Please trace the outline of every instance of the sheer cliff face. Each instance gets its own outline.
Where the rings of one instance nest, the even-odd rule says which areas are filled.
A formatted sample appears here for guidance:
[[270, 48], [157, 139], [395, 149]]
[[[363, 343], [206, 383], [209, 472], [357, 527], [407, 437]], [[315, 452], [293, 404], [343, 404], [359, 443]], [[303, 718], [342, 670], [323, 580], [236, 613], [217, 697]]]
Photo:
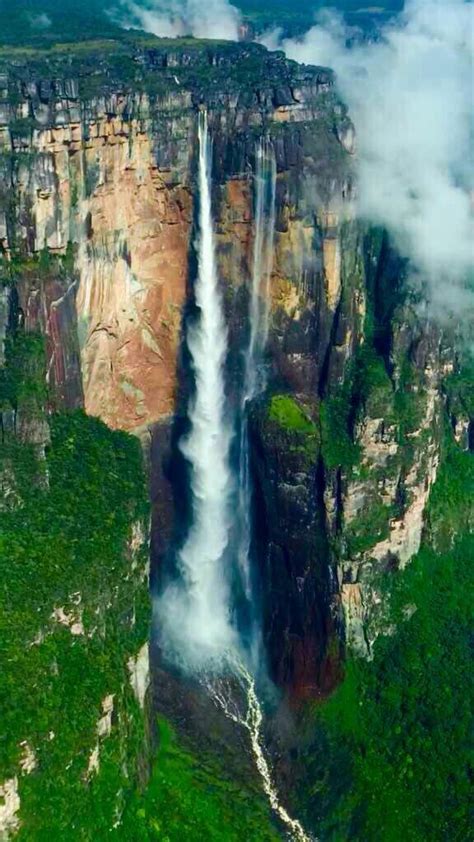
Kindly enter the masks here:
[[[0, 759], [0, 837], [7, 840], [19, 832], [33, 839], [46, 828], [53, 838], [67, 838], [72, 829], [82, 838], [90, 838], [90, 827], [95, 820], [100, 835], [120, 823], [129, 790], [147, 781], [150, 753], [147, 704], [149, 612], [148, 503], [140, 444], [132, 437], [111, 429], [80, 411], [82, 400], [74, 293], [76, 278], [69, 256], [55, 257], [43, 251], [40, 259], [16, 254], [2, 267], [0, 385], [0, 507], [2, 522], [1, 576], [6, 585], [0, 598], [2, 619], [2, 714], [4, 737]], [[95, 816], [96, 804], [101, 803], [101, 816]]]
[[[437, 331], [417, 317], [403, 290], [403, 267], [380, 232], [369, 231], [351, 216], [353, 131], [344, 109], [335, 96], [331, 71], [298, 67], [261, 47], [230, 45], [212, 46], [117, 47], [121, 62], [106, 53], [91, 61], [51, 53], [47, 59], [19, 59], [0, 80], [3, 90], [0, 118], [1, 164], [14, 201], [2, 200], [3, 249], [33, 253], [45, 248], [74, 258], [68, 282], [41, 293], [48, 334], [49, 366], [58, 388], [75, 400], [83, 388], [86, 409], [112, 426], [140, 432], [155, 422], [173, 417], [183, 385], [180, 355], [183, 311], [190, 297], [189, 267], [193, 260], [192, 226], [194, 213], [197, 108], [207, 106], [213, 140], [214, 207], [218, 258], [230, 333], [229, 384], [232, 396], [241, 379], [254, 234], [252, 176], [257, 138], [264, 132], [272, 138], [277, 164], [275, 247], [271, 284], [270, 373], [268, 394], [252, 410], [251, 428], [258, 528], [256, 539], [262, 582], [263, 619], [272, 673], [279, 683], [300, 693], [326, 691], [338, 678], [343, 642], [366, 655], [383, 621], [379, 582], [385, 572], [407, 563], [419, 543], [427, 494], [436, 473], [439, 443], [440, 379], [452, 363]], [[76, 300], [82, 379], [72, 351], [67, 351]], [[159, 469], [157, 529], [163, 536], [170, 528], [163, 520], [165, 490]], [[31, 291], [20, 284], [20, 294], [32, 301]]]
[[[18, 62], [1, 81], [4, 99], [0, 112], [2, 159], [5, 176], [13, 186], [15, 207], [4, 208], [3, 245], [64, 253], [68, 243], [74, 244], [82, 376], [86, 409], [111, 425], [133, 430], [173, 413], [175, 404], [176, 366], [183, 306], [186, 298], [192, 217], [196, 138], [196, 106], [201, 103], [209, 108], [215, 142], [216, 188], [225, 279], [240, 286], [245, 280], [252, 236], [252, 198], [249, 165], [255, 137], [264, 127], [283, 126], [292, 121], [312, 120], [321, 109], [330, 132], [336, 118], [333, 102], [327, 101], [332, 78], [329, 72], [302, 72], [280, 58], [270, 62], [263, 48], [239, 48], [229, 45], [218, 50], [130, 50], [117, 70], [111, 57], [99, 57], [92, 68], [53, 56], [45, 61]], [[281, 197], [282, 215], [286, 216], [287, 240], [282, 242], [283, 262], [304, 260], [304, 236], [309, 241], [311, 231], [290, 230], [288, 218], [297, 190]], [[280, 171], [297, 168], [302, 153], [295, 131], [281, 132]], [[292, 235], [301, 254], [288, 255]], [[137, 84], [121, 79], [125, 67]], [[95, 83], [98, 95], [91, 97], [87, 90]]]

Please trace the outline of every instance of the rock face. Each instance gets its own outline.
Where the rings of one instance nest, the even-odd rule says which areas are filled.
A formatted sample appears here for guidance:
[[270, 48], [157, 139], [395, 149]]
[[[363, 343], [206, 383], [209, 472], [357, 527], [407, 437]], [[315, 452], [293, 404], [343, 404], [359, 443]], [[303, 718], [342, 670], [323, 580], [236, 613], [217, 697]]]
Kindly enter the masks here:
[[[0, 760], [0, 839], [9, 839], [19, 832], [34, 838], [47, 831], [54, 837], [102, 835], [120, 824], [128, 791], [147, 781], [150, 751], [146, 675], [149, 625], [147, 500], [139, 442], [84, 415], [75, 297], [78, 280], [70, 246], [61, 254], [44, 247], [39, 254], [17, 246], [13, 236], [20, 231], [13, 225], [1, 260], [2, 288], [0, 315], [0, 471], [2, 531], [1, 576], [6, 585], [0, 600], [2, 619], [2, 655], [4, 740]], [[127, 661], [137, 660], [138, 701], [129, 680]], [[101, 802], [101, 816], [93, 815], [96, 803]], [[10, 166], [20, 163], [14, 155]]]
[[[86, 410], [116, 427], [134, 430], [175, 412], [176, 370], [183, 307], [187, 296], [191, 225], [194, 211], [193, 184], [197, 136], [196, 109], [201, 103], [209, 109], [215, 147], [216, 193], [222, 216], [222, 246], [233, 279], [241, 283], [240, 268], [251, 244], [251, 219], [250, 163], [256, 134], [269, 127], [310, 120], [322, 109], [330, 125], [337, 115], [327, 97], [333, 80], [330, 71], [302, 71], [279, 56], [272, 59], [262, 47], [227, 45], [218, 48], [189, 46], [189, 50], [121, 48], [117, 45], [110, 55], [63, 60], [53, 52], [44, 59], [15, 62], [0, 80], [3, 86], [0, 114], [0, 147], [5, 175], [14, 185], [15, 208], [3, 206], [3, 247], [24, 247], [37, 252], [46, 246], [52, 253], [65, 254], [68, 244], [74, 249], [83, 386]], [[282, 131], [278, 150], [280, 170], [297, 167], [304, 148], [292, 132]]]
[[[299, 695], [316, 695], [333, 687], [339, 675], [339, 644], [337, 638], [337, 618], [329, 611], [333, 588], [329, 558], [329, 545], [326, 530], [321, 469], [319, 432], [312, 418], [312, 406], [303, 400], [297, 404], [288, 396], [272, 399], [270, 411], [265, 407], [257, 407], [251, 417], [255, 482], [255, 522], [266, 524], [258, 532], [256, 555], [260, 562], [260, 573], [263, 584], [263, 609], [271, 672], [278, 684]], [[299, 413], [300, 424], [292, 425], [290, 414], [292, 409]]]
[[[278, 323], [288, 323], [284, 304], [274, 304], [273, 354], [274, 372], [269, 395], [254, 408], [251, 419], [258, 524], [264, 523], [257, 554], [261, 562], [266, 636], [270, 643], [271, 666], [280, 683], [298, 694], [325, 692], [336, 683], [344, 647], [370, 658], [372, 644], [384, 626], [384, 601], [382, 595], [389, 577], [406, 565], [419, 548], [428, 494], [436, 476], [442, 434], [443, 378], [452, 371], [452, 351], [436, 326], [417, 317], [403, 290], [403, 269], [379, 232], [366, 232], [353, 220], [347, 219], [337, 231], [340, 265], [337, 285], [329, 279], [339, 261], [331, 262], [325, 273], [316, 316], [313, 292], [300, 292], [299, 313], [293, 310], [293, 348], [300, 353], [284, 353], [289, 346], [278, 335]], [[391, 302], [385, 312], [377, 302]], [[397, 283], [392, 270], [397, 264]]]
[[[3, 191], [0, 204], [0, 231], [5, 271], [10, 271], [17, 256], [54, 255], [48, 282], [23, 274], [14, 307], [47, 335], [48, 372], [55, 392], [67, 406], [79, 405], [83, 391], [86, 410], [113, 427], [141, 433], [155, 425], [151, 445], [154, 511], [154, 542], [157, 558], [167, 551], [164, 536], [172, 536], [173, 501], [181, 506], [173, 460], [176, 437], [169, 424], [181, 414], [189, 388], [186, 354], [182, 352], [182, 324], [193, 304], [197, 110], [207, 108], [213, 141], [213, 200], [219, 269], [230, 336], [228, 378], [230, 403], [237, 401], [242, 375], [242, 350], [248, 334], [248, 289], [254, 241], [253, 175], [257, 140], [265, 133], [273, 144], [277, 165], [275, 234], [268, 355], [268, 391], [251, 412], [251, 443], [257, 517], [255, 544], [261, 574], [263, 622], [272, 675], [279, 684], [298, 694], [326, 692], [337, 680], [345, 644], [366, 656], [383, 622], [379, 577], [407, 563], [420, 542], [424, 507], [438, 461], [442, 375], [452, 366], [452, 354], [434, 327], [416, 315], [404, 285], [404, 268], [382, 232], [369, 230], [353, 217], [352, 157], [356, 152], [354, 129], [334, 91], [333, 73], [321, 68], [303, 68], [254, 44], [180, 43], [128, 40], [67, 55], [54, 49], [44, 55], [18, 56], [0, 75], [0, 157], [4, 185], [11, 185], [11, 201]], [[456, 421], [459, 437], [469, 440], [469, 422], [461, 413]], [[78, 327], [81, 365], [73, 338]]]

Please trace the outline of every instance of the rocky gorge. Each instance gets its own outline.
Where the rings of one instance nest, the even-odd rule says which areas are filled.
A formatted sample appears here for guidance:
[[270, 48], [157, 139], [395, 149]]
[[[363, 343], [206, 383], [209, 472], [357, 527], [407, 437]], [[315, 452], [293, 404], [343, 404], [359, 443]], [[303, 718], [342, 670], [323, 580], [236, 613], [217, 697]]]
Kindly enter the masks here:
[[[101, 419], [104, 455], [75, 493], [95, 493], [102, 474], [123, 516], [118, 525], [111, 510], [99, 513], [116, 537], [111, 556], [106, 542], [85, 553], [90, 567], [73, 583], [66, 568], [42, 588], [41, 622], [26, 628], [20, 644], [28, 671], [61, 678], [57, 651], [48, 648], [58, 630], [61, 646], [76, 646], [85, 660], [78, 669], [102, 672], [95, 717], [83, 723], [81, 751], [66, 733], [59, 758], [68, 771], [71, 791], [92, 781], [104, 803], [104, 828], [120, 826], [125, 791], [148, 780], [150, 754], [148, 644], [148, 552], [151, 545], [152, 587], [159, 588], [165, 559], [188, 506], [182, 484], [183, 462], [176, 445], [193, 385], [183, 333], [194, 303], [197, 136], [199, 110], [206, 108], [212, 137], [213, 201], [217, 265], [229, 340], [225, 373], [229, 407], [237, 409], [242, 387], [255, 230], [253, 181], [257, 140], [264, 135], [273, 147], [276, 165], [275, 221], [266, 354], [267, 389], [252, 402], [249, 413], [250, 468], [253, 480], [253, 555], [258, 577], [262, 633], [270, 678], [291, 708], [326, 698], [341, 682], [348, 657], [372, 658], [375, 642], [388, 628], [386, 587], [416, 556], [426, 527], [427, 504], [442, 458], [447, 427], [461, 452], [473, 447], [472, 405], [462, 377], [456, 327], [434, 324], [407, 282], [407, 267], [384, 232], [356, 217], [356, 134], [329, 69], [301, 66], [258, 45], [131, 38], [127, 40], [0, 55], [0, 226], [3, 358], [2, 431], [5, 453], [1, 476], [9, 518], [21, 518], [29, 503], [21, 482], [65, 495], [72, 493], [88, 443], [84, 418]], [[48, 782], [56, 744], [49, 717], [37, 718], [34, 711], [12, 730], [12, 744], [1, 778], [0, 835], [27, 831], [42, 789], [29, 783], [37, 776]], [[143, 486], [137, 441], [141, 442], [151, 489], [149, 511]], [[121, 766], [116, 779], [107, 778], [107, 757]], [[26, 446], [33, 462], [23, 468], [17, 450]], [[79, 694], [74, 703], [80, 716], [87, 699]], [[64, 454], [63, 467], [50, 461], [56, 451]], [[105, 557], [110, 561], [105, 583], [100, 572]], [[74, 429], [65, 427], [62, 416], [76, 419]], [[67, 686], [58, 707], [68, 706]], [[73, 548], [81, 538], [70, 533]]]

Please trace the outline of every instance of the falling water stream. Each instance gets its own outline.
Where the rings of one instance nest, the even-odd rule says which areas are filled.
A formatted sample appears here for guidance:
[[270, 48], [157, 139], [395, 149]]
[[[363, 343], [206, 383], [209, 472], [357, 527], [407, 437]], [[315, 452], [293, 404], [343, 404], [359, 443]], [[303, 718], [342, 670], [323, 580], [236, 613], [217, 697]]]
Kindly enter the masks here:
[[269, 285], [273, 262], [273, 253], [275, 218], [276, 166], [273, 148], [268, 140], [261, 138], [257, 145], [256, 152], [255, 197], [255, 232], [249, 308], [250, 335], [245, 357], [244, 376], [241, 406], [239, 485], [240, 534], [239, 540], [238, 558], [245, 594], [250, 603], [252, 598], [249, 562], [250, 555], [252, 494], [249, 466], [248, 408], [251, 401], [261, 392], [265, 385], [262, 367], [262, 358], [268, 334], [269, 301], [270, 303]]
[[[198, 275], [195, 291], [198, 319], [188, 330], [187, 339], [196, 384], [195, 395], [189, 410], [190, 432], [179, 445], [191, 468], [192, 524], [177, 559], [180, 578], [168, 586], [158, 602], [158, 614], [164, 650], [172, 659], [191, 668], [213, 700], [231, 720], [248, 731], [252, 753], [271, 807], [285, 825], [290, 838], [305, 842], [309, 839], [299, 822], [291, 818], [280, 801], [264, 751], [262, 730], [263, 716], [252, 673], [245, 665], [248, 660], [232, 620], [232, 597], [227, 566], [235, 563], [231, 550], [231, 503], [235, 484], [230, 459], [232, 431], [226, 412], [224, 365], [227, 349], [227, 335], [217, 275], [211, 199], [211, 148], [206, 112], [199, 114], [199, 188], [200, 204], [198, 250]], [[239, 512], [242, 528], [237, 554], [247, 597], [251, 600], [249, 568], [251, 491], [248, 462], [247, 404], [263, 388], [258, 372], [268, 330], [268, 286], [272, 262], [276, 173], [273, 152], [268, 142], [262, 141], [257, 148], [255, 241], [250, 306], [250, 338], [246, 356], [242, 405], [241, 461], [239, 475]], [[239, 709], [243, 696], [245, 700], [243, 714]]]
[[268, 339], [268, 324], [270, 301], [270, 279], [273, 263], [274, 230], [275, 226], [276, 172], [276, 164], [273, 146], [269, 140], [261, 137], [256, 150], [256, 169], [255, 180], [256, 188], [255, 211], [255, 233], [252, 280], [250, 295], [250, 336], [245, 368], [244, 401], [252, 399], [263, 387], [264, 383], [259, 382], [261, 357]]
[[211, 662], [219, 662], [222, 652], [236, 647], [239, 643], [231, 622], [230, 609], [231, 604], [230, 581], [225, 563], [230, 531], [230, 502], [234, 486], [230, 461], [231, 425], [226, 415], [224, 373], [223, 369], [227, 350], [227, 334], [217, 276], [211, 201], [210, 145], [206, 112], [199, 113], [199, 157], [198, 176], [199, 192], [198, 275], [195, 287], [195, 297], [199, 316], [187, 329], [187, 339], [195, 380], [195, 393], [188, 412], [190, 430], [179, 445], [191, 468], [192, 522], [184, 544], [178, 552], [177, 565], [180, 577], [168, 586], [159, 600], [157, 611], [164, 651], [171, 659], [194, 669], [207, 668]]

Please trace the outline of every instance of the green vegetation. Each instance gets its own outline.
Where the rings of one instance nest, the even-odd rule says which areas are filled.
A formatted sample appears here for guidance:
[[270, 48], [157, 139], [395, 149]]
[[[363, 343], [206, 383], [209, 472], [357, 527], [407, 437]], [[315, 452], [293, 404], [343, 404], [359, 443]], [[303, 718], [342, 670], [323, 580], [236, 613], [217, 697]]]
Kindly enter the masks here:
[[371, 336], [370, 331], [366, 331], [366, 340], [358, 349], [352, 364], [353, 394], [357, 396], [360, 403], [364, 409], [371, 417], [384, 416], [390, 411], [393, 393], [393, 387], [383, 359], [377, 353], [371, 343]]
[[474, 418], [474, 356], [471, 352], [462, 362], [458, 370], [447, 378], [445, 386], [446, 394], [451, 414], [457, 417]]
[[422, 384], [422, 376], [406, 355], [400, 359], [398, 382], [394, 383], [387, 370], [384, 359], [378, 354], [373, 344], [373, 326], [367, 317], [364, 335], [364, 343], [359, 346], [352, 360], [347, 364], [343, 383], [335, 388], [320, 404], [322, 451], [326, 467], [333, 469], [339, 467], [349, 471], [358, 465], [361, 453], [360, 448], [354, 440], [355, 425], [361, 417], [382, 418], [386, 426], [396, 426], [398, 442], [401, 446], [399, 459], [407, 461], [412, 453], [413, 443], [409, 437], [420, 428], [426, 408], [426, 394]]
[[320, 410], [322, 453], [326, 467], [330, 469], [340, 467], [349, 469], [358, 461], [360, 454], [360, 447], [353, 441], [350, 427], [351, 399], [350, 383], [346, 380], [343, 385], [321, 403]]
[[[46, 417], [44, 406], [46, 394], [43, 337], [18, 330], [8, 336], [5, 368], [1, 371], [3, 426], [0, 466], [2, 486], [2, 528], [0, 541], [0, 635], [2, 641], [0, 699], [2, 714], [2, 737], [0, 741], [0, 780], [18, 776], [21, 800], [19, 840], [104, 838], [139, 778], [139, 768], [147, 763], [146, 725], [131, 687], [127, 664], [148, 638], [149, 601], [146, 577], [147, 547], [143, 542], [148, 516], [147, 494], [139, 442], [124, 433], [111, 431], [102, 423], [79, 411]], [[103, 699], [113, 694], [114, 713], [110, 736], [97, 737], [97, 722], [103, 714]], [[28, 746], [36, 765], [30, 774], [19, 771]], [[99, 771], [87, 773], [91, 754], [99, 741]]]
[[391, 507], [383, 504], [380, 500], [376, 499], [373, 503], [360, 513], [357, 516], [345, 530], [344, 535], [347, 547], [347, 551], [350, 557], [368, 550], [380, 541], [388, 537], [389, 533], [389, 525], [390, 519], [393, 513]]
[[93, 37], [111, 37], [120, 33], [120, 29], [108, 18], [103, 4], [97, 0], [89, 0], [86, 6], [78, 0], [62, 0], [61, 4], [53, 0], [15, 0], [14, 5], [7, 0], [0, 0], [0, 11], [4, 22], [0, 44], [29, 44], [40, 47], [48, 46], [56, 41], [80, 41]]
[[307, 818], [326, 840], [352, 839], [378, 842], [464, 840], [470, 837], [469, 793], [472, 774], [472, 755], [467, 739], [472, 727], [472, 699], [474, 690], [470, 646], [473, 615], [471, 594], [474, 584], [474, 538], [467, 525], [473, 516], [474, 458], [448, 441], [445, 445], [443, 464], [429, 501], [429, 529], [419, 554], [404, 571], [386, 575], [385, 587], [390, 595], [389, 621], [393, 632], [376, 640], [373, 662], [354, 660], [347, 663], [345, 681], [329, 701], [317, 709], [313, 727], [313, 745], [306, 752], [307, 772], [301, 810], [310, 802]]
[[278, 26], [283, 28], [285, 35], [294, 35], [302, 32], [314, 24], [315, 14], [325, 8], [330, 7], [339, 11], [346, 16], [349, 22], [361, 26], [368, 26], [378, 20], [383, 20], [391, 13], [398, 11], [402, 8], [402, 0], [381, 0], [374, 4], [367, 4], [360, 0], [306, 0], [302, 0], [297, 4], [289, 0], [240, 0], [236, 4], [242, 12], [245, 19], [250, 21], [258, 31]]
[[169, 723], [161, 718], [159, 722], [160, 745], [151, 781], [144, 797], [135, 799], [128, 808], [119, 834], [121, 838], [138, 842], [151, 842], [155, 840], [178, 842], [185, 839], [189, 842], [242, 842], [271, 842], [282, 837], [272, 828], [270, 812], [263, 798], [233, 782], [217, 757], [197, 756], [179, 742]]
[[269, 414], [270, 419], [275, 422], [288, 431], [294, 431], [316, 435], [316, 429], [315, 425], [295, 399], [289, 395], [274, 395], [271, 400]]
[[8, 261], [4, 256], [0, 258], [0, 284], [7, 286], [13, 286], [26, 277], [35, 285], [40, 284], [42, 280], [53, 277], [60, 280], [70, 280], [74, 267], [74, 247], [72, 243], [68, 242], [65, 255], [53, 254], [45, 247], [37, 254], [33, 256], [23, 254], [21, 251], [13, 248]]
[[358, 347], [352, 359], [347, 363], [343, 383], [335, 388], [322, 402], [320, 411], [322, 444], [322, 452], [326, 467], [332, 469], [339, 467], [349, 471], [359, 462], [361, 453], [359, 445], [354, 441], [354, 431], [355, 421], [362, 414], [372, 417], [382, 417], [389, 421], [392, 416], [393, 387], [383, 360], [377, 353], [373, 345], [373, 328], [371, 319], [366, 317], [364, 333], [364, 343]]
[[398, 387], [394, 399], [394, 407], [398, 424], [398, 439], [400, 444], [407, 445], [410, 435], [420, 427], [426, 406], [426, 396], [421, 384], [421, 377], [415, 366], [406, 359], [401, 360]]
[[315, 462], [319, 450], [320, 436], [317, 424], [312, 420], [309, 410], [290, 395], [280, 394], [271, 397], [268, 412], [268, 419], [275, 427], [280, 435], [284, 436], [290, 452], [301, 455], [305, 458]]
[[29, 333], [20, 332], [14, 337], [6, 335], [5, 350], [6, 367], [0, 370], [0, 407], [8, 408], [9, 403], [14, 410], [20, 407], [30, 415], [33, 413], [42, 414], [47, 392], [44, 375], [45, 363], [45, 345], [44, 338], [41, 334], [34, 332]]
[[428, 525], [431, 542], [439, 553], [449, 552], [455, 537], [474, 529], [474, 454], [464, 452], [453, 442], [451, 430], [446, 428], [442, 444], [443, 466], [438, 475], [437, 480], [431, 492], [428, 513]]
[[[151, 98], [167, 96], [168, 107], [180, 111], [182, 107], [181, 89], [198, 89], [201, 96], [212, 95], [217, 87], [243, 95], [248, 88], [249, 106], [252, 102], [250, 88], [257, 87], [264, 78], [268, 88], [288, 85], [291, 80], [291, 65], [272, 57], [261, 45], [254, 43], [243, 46], [235, 42], [197, 40], [192, 38], [178, 39], [160, 39], [138, 32], [122, 32], [113, 40], [102, 39], [62, 44], [52, 43], [47, 49], [27, 47], [0, 47], [0, 71], [8, 77], [7, 96], [11, 103], [24, 101], [24, 77], [40, 80], [62, 79], [77, 81], [79, 97], [82, 101], [121, 90], [135, 94], [145, 91]], [[35, 124], [34, 120], [12, 119], [12, 124], [17, 134], [29, 133]], [[167, 58], [171, 50], [173, 55], [185, 52], [185, 61], [169, 64]], [[58, 92], [46, 87], [46, 95], [54, 101], [58, 99]], [[132, 118], [142, 106], [132, 102]], [[175, 105], [169, 97], [170, 93], [176, 93], [178, 98]], [[332, 123], [327, 127], [333, 130], [334, 116], [332, 112]], [[328, 144], [336, 150], [338, 144]], [[219, 61], [214, 60], [218, 49]], [[328, 114], [331, 100], [328, 96]], [[161, 131], [167, 130], [160, 124]]]

